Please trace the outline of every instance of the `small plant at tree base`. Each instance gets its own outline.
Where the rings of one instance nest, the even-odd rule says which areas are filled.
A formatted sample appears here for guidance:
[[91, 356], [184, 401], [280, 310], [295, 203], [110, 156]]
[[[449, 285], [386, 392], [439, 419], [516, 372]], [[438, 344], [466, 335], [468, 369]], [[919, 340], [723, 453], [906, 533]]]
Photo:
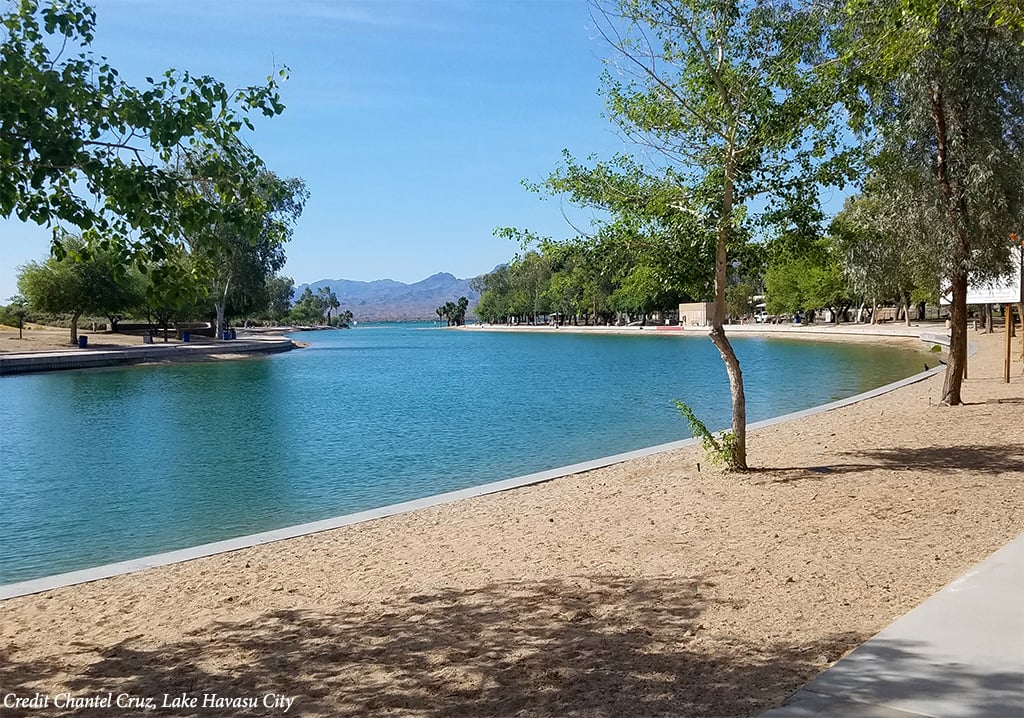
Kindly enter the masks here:
[[703, 422], [696, 416], [692, 408], [677, 399], [674, 404], [689, 425], [693, 437], [699, 438], [708, 460], [713, 464], [723, 464], [730, 470], [735, 469], [735, 434], [729, 430], [716, 435], [707, 429]]

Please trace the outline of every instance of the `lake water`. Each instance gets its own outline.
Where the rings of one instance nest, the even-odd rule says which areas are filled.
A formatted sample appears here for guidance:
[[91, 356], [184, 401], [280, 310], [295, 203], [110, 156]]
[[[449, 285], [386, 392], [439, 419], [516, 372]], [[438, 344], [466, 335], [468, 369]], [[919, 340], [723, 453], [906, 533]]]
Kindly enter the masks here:
[[[443, 331], [415, 325], [382, 325], [298, 335], [311, 348], [251, 360], [50, 373], [0, 378], [0, 583], [8, 583], [331, 517], [689, 437], [689, 431], [671, 402], [678, 398], [692, 405], [710, 428], [727, 426], [730, 408], [726, 371], [707, 337], [668, 335], [614, 336]], [[913, 351], [864, 345], [739, 337], [733, 339], [744, 373], [751, 422], [862, 392], [922, 370], [922, 355]]]

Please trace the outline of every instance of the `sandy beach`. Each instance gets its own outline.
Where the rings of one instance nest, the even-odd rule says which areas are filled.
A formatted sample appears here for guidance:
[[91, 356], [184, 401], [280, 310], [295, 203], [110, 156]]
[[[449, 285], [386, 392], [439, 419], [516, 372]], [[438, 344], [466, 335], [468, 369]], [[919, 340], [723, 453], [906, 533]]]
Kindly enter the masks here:
[[[42, 351], [67, 350], [77, 348], [70, 340], [70, 329], [34, 324], [28, 324], [20, 334], [17, 328], [0, 325], [0, 353], [18, 353]], [[140, 346], [143, 342], [142, 336], [103, 332], [92, 332], [87, 326], [79, 328], [79, 335], [88, 337], [89, 348], [106, 348]], [[171, 330], [167, 343], [173, 344], [179, 343]], [[158, 344], [164, 343], [162, 331], [153, 341]]]
[[[756, 716], [1024, 530], [1024, 376], [1016, 338], [1010, 384], [1003, 383], [1003, 336], [970, 333], [980, 352], [971, 359], [963, 407], [938, 407], [942, 375], [851, 406], [757, 430], [749, 436], [751, 472], [739, 476], [709, 469], [698, 448], [672, 451], [533, 486], [268, 545], [0, 602], [0, 693], [49, 700], [47, 708], [4, 709], [4, 715], [285, 715], [312, 716]], [[75, 700], [101, 704], [94, 708], [68, 708]], [[122, 705], [151, 699], [153, 710]]]

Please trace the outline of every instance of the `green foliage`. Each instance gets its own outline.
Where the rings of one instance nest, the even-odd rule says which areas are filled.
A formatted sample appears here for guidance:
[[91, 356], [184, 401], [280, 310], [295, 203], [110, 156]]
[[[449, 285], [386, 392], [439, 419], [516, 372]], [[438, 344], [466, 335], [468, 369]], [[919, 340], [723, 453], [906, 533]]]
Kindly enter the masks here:
[[877, 151], [872, 159], [870, 183], [865, 194], [878, 202], [875, 227], [889, 237], [911, 234], [924, 241], [952, 294], [950, 359], [943, 392], [944, 403], [959, 404], [966, 350], [966, 294], [969, 274], [978, 280], [1006, 271], [1012, 231], [1020, 232], [1024, 216], [1024, 189], [1020, 169], [1024, 164], [1024, 31], [1019, 10], [977, 0], [848, 0], [831, 42], [844, 62], [833, 65], [842, 75], [842, 92], [855, 129], [863, 132]]
[[295, 223], [303, 210], [308, 193], [301, 178], [281, 179], [272, 172], [261, 170], [248, 179], [259, 205], [240, 212], [245, 205], [238, 196], [216, 195], [207, 183], [198, 181], [182, 185], [181, 206], [191, 206], [196, 192], [221, 210], [214, 223], [185, 235], [185, 242], [190, 251], [198, 274], [206, 285], [216, 318], [218, 332], [223, 330], [226, 317], [248, 315], [264, 311], [270, 303], [266, 281], [285, 265], [284, 245], [291, 237]]
[[439, 318], [445, 318], [448, 326], [464, 326], [465, 320], [469, 305], [468, 297], [462, 296], [455, 302], [450, 301], [435, 310]]
[[21, 295], [15, 295], [9, 299], [9, 304], [5, 306], [0, 306], [0, 324], [13, 327], [19, 329], [19, 338], [21, 338], [21, 331], [24, 326], [24, 322], [30, 313], [27, 299]]
[[735, 443], [736, 438], [734, 433], [730, 431], [722, 432], [717, 436], [710, 432], [702, 421], [696, 416], [691, 407], [677, 399], [674, 403], [680, 413], [687, 422], [694, 438], [699, 438], [708, 460], [714, 464], [724, 464], [729, 470], [745, 469], [745, 466], [736, 465]]
[[296, 324], [309, 326], [322, 324], [324, 318], [325, 308], [319, 295], [313, 293], [309, 287], [306, 287], [291, 310], [290, 317], [291, 321]]
[[936, 300], [937, 279], [942, 272], [940, 256], [933, 245], [933, 233], [930, 226], [913, 219], [906, 207], [890, 194], [885, 194], [878, 189], [878, 183], [869, 181], [865, 194], [847, 199], [843, 209], [832, 222], [830, 233], [843, 260], [844, 270], [854, 293], [874, 301], [908, 303], [917, 298], [921, 301]]
[[844, 278], [842, 266], [828, 241], [819, 240], [797, 252], [787, 251], [780, 254], [778, 259], [768, 267], [765, 277], [766, 287], [766, 309], [773, 314], [787, 314], [824, 308], [835, 309], [847, 303], [848, 289]]
[[144, 282], [145, 309], [147, 314], [164, 332], [164, 337], [166, 342], [168, 329], [173, 321], [194, 317], [202, 313], [201, 305], [208, 297], [203, 276], [197, 272], [194, 260], [181, 246], [171, 246], [162, 260], [148, 264]]
[[[260, 208], [262, 201], [249, 181], [263, 164], [238, 135], [244, 126], [252, 130], [251, 114], [274, 116], [283, 111], [276, 83], [286, 75], [284, 70], [261, 85], [231, 90], [214, 78], [171, 70], [137, 88], [124, 82], [115, 68], [90, 51], [96, 24], [95, 11], [83, 0], [18, 0], [0, 14], [0, 173], [0, 215], [49, 226], [66, 224], [115, 242], [124, 257], [133, 253], [161, 261], [172, 242], [217, 223], [223, 214], [216, 197], [232, 197], [239, 216]], [[205, 158], [191, 166], [187, 178], [175, 165], [184, 153]], [[191, 191], [191, 202], [182, 203], [182, 193], [199, 178], [212, 190], [207, 194]]]
[[753, 309], [753, 293], [751, 285], [745, 282], [741, 282], [730, 286], [726, 289], [727, 311], [731, 317], [740, 318], [751, 313]]
[[61, 240], [66, 252], [60, 257], [52, 257], [43, 262], [30, 262], [20, 269], [17, 286], [36, 312], [48, 314], [71, 314], [71, 342], [77, 341], [77, 320], [84, 314], [117, 316], [138, 306], [141, 296], [135, 274], [125, 271], [116, 248], [92, 248], [80, 237], [66, 236]]
[[340, 303], [335, 293], [328, 287], [322, 287], [315, 293], [307, 286], [290, 311], [290, 320], [296, 324], [309, 326], [320, 325], [348, 327], [353, 318], [352, 312], [347, 310], [332, 317], [332, 312], [340, 308]]
[[340, 308], [340, 302], [334, 291], [326, 286], [320, 288], [317, 293], [317, 298], [319, 305], [326, 316], [326, 323], [331, 326], [332, 312]]
[[294, 281], [291, 277], [273, 276], [266, 279], [266, 293], [269, 299], [267, 315], [273, 322], [282, 322], [290, 311], [294, 295]]

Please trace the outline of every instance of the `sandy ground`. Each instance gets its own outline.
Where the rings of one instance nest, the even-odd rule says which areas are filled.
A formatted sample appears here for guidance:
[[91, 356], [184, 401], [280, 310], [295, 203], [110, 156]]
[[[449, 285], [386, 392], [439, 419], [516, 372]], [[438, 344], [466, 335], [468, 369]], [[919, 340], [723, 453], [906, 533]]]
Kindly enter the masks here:
[[[975, 335], [982, 352], [972, 360], [962, 408], [937, 407], [941, 375], [860, 404], [756, 431], [750, 437], [752, 473], [732, 476], [708, 469], [697, 449], [673, 451], [530, 487], [292, 540], [0, 603], [0, 693], [50, 698], [50, 709], [4, 711], [4, 715], [65, 715], [71, 710], [51, 708], [62, 691], [80, 699], [110, 696], [113, 707], [74, 711], [78, 715], [283, 715], [283, 696], [293, 700], [288, 716], [754, 716], [775, 705], [841, 656], [1024, 530], [1024, 375], [1015, 362], [1011, 384], [1002, 384], [1002, 336]], [[155, 700], [155, 712], [117, 708], [118, 698]], [[258, 707], [218, 709], [215, 699], [255, 700]], [[160, 709], [182, 693], [195, 707]]]
[[[26, 326], [19, 337], [19, 330], [0, 324], [0, 353], [19, 353], [37, 351], [65, 350], [75, 348], [70, 339], [70, 329], [31, 324]], [[143, 342], [143, 337], [136, 335], [130, 335], [102, 332], [93, 332], [80, 326], [79, 336], [88, 336], [88, 348], [105, 348], [121, 346], [140, 346]], [[168, 344], [177, 344], [173, 331], [168, 334]], [[153, 341], [158, 344], [164, 342], [162, 331]]]

